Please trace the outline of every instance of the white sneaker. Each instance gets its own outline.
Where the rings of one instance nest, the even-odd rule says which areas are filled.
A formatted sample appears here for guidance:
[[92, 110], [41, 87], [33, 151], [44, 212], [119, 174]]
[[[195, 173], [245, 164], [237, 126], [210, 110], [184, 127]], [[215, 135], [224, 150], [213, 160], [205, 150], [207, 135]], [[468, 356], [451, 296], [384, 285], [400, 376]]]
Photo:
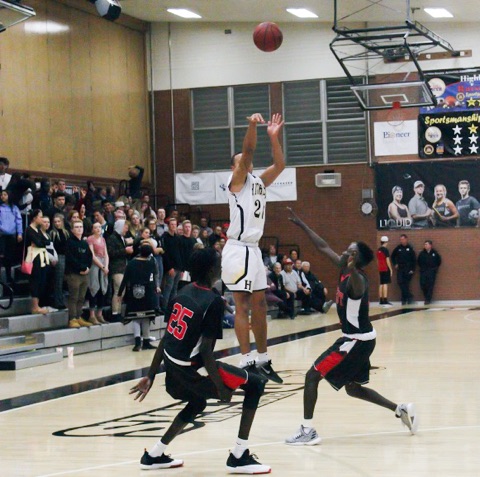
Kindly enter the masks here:
[[302, 424], [298, 432], [292, 436], [285, 439], [285, 443], [289, 445], [299, 446], [304, 445], [311, 446], [316, 445], [321, 443], [321, 437], [319, 437], [316, 431], [313, 427], [307, 432]]
[[413, 435], [417, 433], [419, 423], [418, 418], [416, 415], [415, 406], [412, 402], [407, 404], [399, 404], [395, 412], [397, 418], [401, 419], [403, 425], [408, 428], [411, 434]]

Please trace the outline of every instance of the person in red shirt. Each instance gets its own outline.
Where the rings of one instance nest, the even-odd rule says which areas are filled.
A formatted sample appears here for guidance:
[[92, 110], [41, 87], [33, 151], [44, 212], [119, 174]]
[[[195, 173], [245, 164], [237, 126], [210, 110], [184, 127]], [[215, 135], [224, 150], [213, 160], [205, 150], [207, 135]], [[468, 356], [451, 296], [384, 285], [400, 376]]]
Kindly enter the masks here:
[[388, 236], [382, 236], [380, 240], [381, 240], [381, 245], [376, 254], [377, 258], [377, 262], [380, 280], [379, 291], [379, 304], [385, 307], [389, 307], [394, 306], [388, 300], [388, 284], [391, 283], [391, 277], [393, 273], [392, 268], [390, 257], [390, 254], [387, 247], [388, 245]]

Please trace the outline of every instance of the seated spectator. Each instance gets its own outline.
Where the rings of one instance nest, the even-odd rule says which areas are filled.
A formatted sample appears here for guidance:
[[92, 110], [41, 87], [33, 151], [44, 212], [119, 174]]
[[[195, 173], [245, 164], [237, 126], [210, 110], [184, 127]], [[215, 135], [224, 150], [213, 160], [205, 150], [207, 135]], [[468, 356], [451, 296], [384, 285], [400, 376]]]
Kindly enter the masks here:
[[301, 283], [300, 279], [298, 275], [293, 269], [293, 262], [291, 259], [287, 258], [284, 263], [284, 270], [280, 271], [283, 278], [285, 288], [289, 295], [289, 296], [286, 302], [288, 307], [288, 314], [291, 320], [295, 318], [295, 303], [294, 303], [297, 291], [301, 287]]
[[12, 176], [11, 175], [7, 173], [7, 171], [9, 167], [9, 160], [5, 157], [0, 157], [0, 190], [6, 190], [7, 186], [8, 186]]
[[[156, 299], [156, 295], [160, 290], [156, 285], [154, 277], [156, 266], [154, 261], [149, 259], [153, 251], [151, 246], [147, 243], [143, 243], [140, 248], [140, 255], [131, 260], [127, 265], [118, 293], [119, 298], [126, 289], [124, 300], [126, 304], [126, 321], [133, 321], [135, 345], [132, 351], [138, 352], [142, 349], [157, 349], [150, 344], [150, 317], [155, 318]], [[138, 318], [138, 312], [151, 315], [145, 318]]]
[[265, 292], [266, 301], [268, 305], [277, 305], [280, 311], [276, 317], [280, 318], [286, 315], [289, 316], [290, 309], [287, 301], [290, 297], [290, 294], [286, 291], [281, 273], [282, 269], [281, 264], [278, 262], [275, 263], [271, 272], [267, 276], [267, 288]]
[[207, 231], [207, 236], [210, 236], [213, 232], [212, 228], [208, 226], [208, 221], [206, 217], [201, 217], [200, 220], [200, 227], [202, 231], [205, 230]]
[[209, 235], [208, 241], [209, 239], [209, 244], [212, 248], [214, 244], [222, 238], [224, 238], [222, 234], [222, 228], [220, 225], [216, 225], [213, 232], [211, 235]]
[[301, 285], [297, 292], [296, 298], [302, 301], [302, 308], [299, 314], [307, 315], [311, 314], [313, 311], [311, 307], [311, 296], [312, 290], [310, 284], [302, 270], [302, 261], [298, 259], [295, 262], [294, 270], [296, 271], [300, 279]]
[[305, 261], [302, 264], [302, 270], [311, 287], [312, 291], [311, 296], [310, 306], [316, 310], [322, 313], [327, 313], [333, 304], [333, 300], [326, 301], [326, 297], [328, 293], [327, 289], [322, 283], [311, 271], [309, 262]]
[[6, 274], [6, 282], [13, 285], [13, 280], [11, 272], [11, 268], [15, 257], [16, 244], [22, 242], [23, 238], [23, 224], [21, 215], [17, 206], [11, 203], [8, 190], [2, 190], [0, 197], [0, 269], [4, 266]]
[[295, 249], [291, 249], [289, 252], [289, 254], [288, 258], [290, 258], [294, 264], [299, 258], [299, 254], [297, 250]]
[[270, 271], [272, 271], [275, 264], [282, 261], [282, 256], [277, 253], [276, 245], [272, 244], [270, 245], [269, 246], [268, 252], [269, 253], [264, 256], [263, 262], [266, 268]]
[[222, 236], [225, 240], [226, 241], [228, 239], [227, 234], [230, 224], [229, 222], [226, 222], [222, 224]]
[[66, 266], [65, 274], [69, 293], [68, 301], [69, 319], [69, 328], [89, 327], [93, 324], [83, 319], [82, 315], [84, 302], [86, 297], [88, 286], [88, 276], [92, 263], [92, 255], [88, 243], [82, 239], [83, 233], [83, 225], [82, 221], [78, 220], [73, 222], [70, 236], [66, 244], [65, 254]]

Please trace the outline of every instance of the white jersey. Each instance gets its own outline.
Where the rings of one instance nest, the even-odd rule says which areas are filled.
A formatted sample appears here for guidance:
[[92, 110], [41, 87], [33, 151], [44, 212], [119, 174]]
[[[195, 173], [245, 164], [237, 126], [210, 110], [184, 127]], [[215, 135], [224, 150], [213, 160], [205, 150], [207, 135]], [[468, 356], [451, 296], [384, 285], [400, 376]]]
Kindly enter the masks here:
[[[246, 179], [245, 183], [240, 192], [233, 192], [229, 191], [228, 196], [230, 215], [230, 224], [227, 233], [227, 238], [249, 243], [258, 243], [263, 235], [265, 220], [266, 198], [266, 187], [260, 178], [248, 173]], [[233, 174], [229, 177], [228, 184], [229, 188]]]

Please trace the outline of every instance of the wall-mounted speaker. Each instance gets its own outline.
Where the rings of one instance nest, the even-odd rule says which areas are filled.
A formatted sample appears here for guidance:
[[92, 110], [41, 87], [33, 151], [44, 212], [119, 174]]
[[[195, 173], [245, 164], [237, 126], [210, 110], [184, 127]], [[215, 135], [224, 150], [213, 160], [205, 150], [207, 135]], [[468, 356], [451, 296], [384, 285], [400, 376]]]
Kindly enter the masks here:
[[116, 0], [88, 0], [92, 3], [94, 3], [99, 15], [108, 20], [113, 21], [119, 18], [122, 9], [120, 3]]

